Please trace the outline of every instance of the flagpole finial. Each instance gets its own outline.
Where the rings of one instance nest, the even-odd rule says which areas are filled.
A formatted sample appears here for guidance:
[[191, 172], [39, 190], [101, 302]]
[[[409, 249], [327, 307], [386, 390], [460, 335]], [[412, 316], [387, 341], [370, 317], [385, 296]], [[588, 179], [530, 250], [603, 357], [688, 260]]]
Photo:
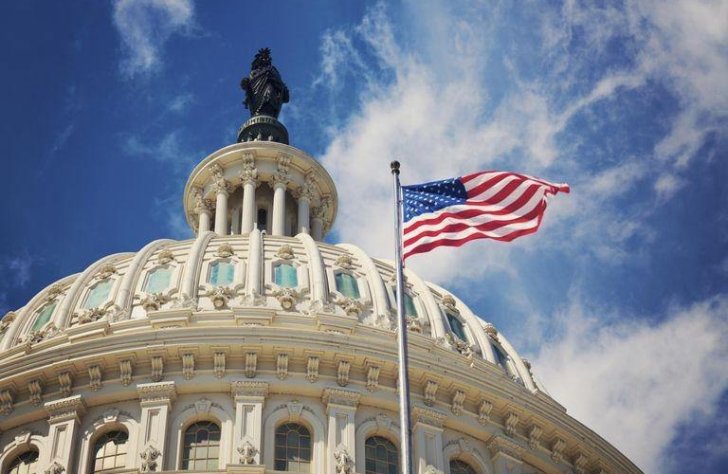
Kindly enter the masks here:
[[399, 162], [395, 160], [390, 163], [391, 172], [394, 174], [399, 174], [400, 164]]

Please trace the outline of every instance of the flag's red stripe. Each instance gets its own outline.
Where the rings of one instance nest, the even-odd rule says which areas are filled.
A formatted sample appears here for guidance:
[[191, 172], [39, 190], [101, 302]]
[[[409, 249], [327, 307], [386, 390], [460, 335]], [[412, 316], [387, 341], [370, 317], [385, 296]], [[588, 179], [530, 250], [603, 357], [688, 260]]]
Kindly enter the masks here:
[[519, 237], [535, 233], [540, 227], [543, 216], [541, 214], [535, 227], [524, 229], [520, 229], [500, 237], [494, 237], [484, 233], [478, 233], [469, 235], [461, 239], [442, 239], [417, 246], [410, 249], [405, 249], [403, 259], [416, 254], [424, 253], [441, 246], [458, 247], [468, 242], [473, 240], [489, 238], [495, 240], [509, 242]]
[[[445, 233], [459, 232], [471, 228], [486, 232], [510, 225], [532, 221], [544, 212], [546, 208], [546, 201], [541, 201], [534, 209], [520, 217], [512, 220], [500, 221], [493, 220], [479, 225], [473, 225], [465, 221], [452, 223], [440, 228], [425, 231], [409, 239], [405, 240], [404, 247], [410, 246], [423, 238], [436, 236]], [[407, 232], [404, 233], [406, 238]]]

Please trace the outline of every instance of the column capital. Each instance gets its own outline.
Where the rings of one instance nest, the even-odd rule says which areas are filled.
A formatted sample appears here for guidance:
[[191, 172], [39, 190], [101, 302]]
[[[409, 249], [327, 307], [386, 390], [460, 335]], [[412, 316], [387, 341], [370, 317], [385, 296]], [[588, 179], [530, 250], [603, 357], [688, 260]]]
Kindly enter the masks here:
[[45, 403], [44, 406], [49, 416], [49, 424], [76, 419], [86, 411], [86, 407], [81, 394]]
[[137, 393], [142, 403], [169, 403], [177, 397], [175, 382], [172, 381], [164, 382], [137, 384]]
[[258, 175], [258, 171], [255, 162], [254, 153], [245, 153], [243, 156], [243, 166], [239, 176], [240, 176], [243, 185], [248, 184], [259, 185]]
[[296, 196], [299, 200], [304, 199], [310, 203], [314, 198], [316, 194], [316, 187], [314, 174], [312, 172], [308, 172], [304, 178], [304, 182], [296, 191]]
[[352, 391], [335, 388], [327, 388], [323, 391], [322, 400], [327, 406], [336, 405], [347, 408], [355, 408], [358, 406], [361, 396], [359, 392]]
[[231, 396], [237, 401], [243, 401], [246, 399], [258, 398], [259, 399], [267, 397], [269, 384], [267, 382], [235, 380], [231, 382]]
[[412, 418], [415, 424], [421, 423], [436, 428], [442, 428], [444, 421], [447, 417], [446, 414], [433, 409], [417, 406], [412, 409]]

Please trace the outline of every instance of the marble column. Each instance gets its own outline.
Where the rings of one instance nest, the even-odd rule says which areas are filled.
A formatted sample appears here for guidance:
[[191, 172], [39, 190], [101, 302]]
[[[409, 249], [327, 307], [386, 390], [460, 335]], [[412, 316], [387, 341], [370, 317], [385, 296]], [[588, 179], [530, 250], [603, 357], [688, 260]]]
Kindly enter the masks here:
[[39, 461], [39, 472], [75, 472], [75, 456], [80, 422], [80, 418], [85, 412], [85, 405], [81, 395], [74, 396], [45, 403], [45, 408], [49, 416], [48, 452], [41, 453], [42, 457]]
[[265, 399], [268, 393], [268, 383], [255, 381], [232, 381], [231, 386], [231, 392], [235, 405], [235, 416], [233, 448], [233, 464], [261, 464], [262, 430], [262, 412]]
[[166, 447], [169, 415], [172, 404], [176, 397], [176, 389], [174, 381], [166, 382], [137, 384], [137, 392], [140, 399], [141, 411], [140, 427], [142, 431], [139, 440], [138, 450], [140, 454], [139, 465], [143, 472], [149, 471], [162, 471], [165, 467], [165, 463], [170, 456], [166, 451]]
[[216, 198], [215, 221], [215, 232], [219, 235], [227, 235], [228, 231], [227, 213], [228, 203], [228, 196], [229, 194], [226, 182], [224, 180], [216, 184]]
[[211, 211], [206, 201], [203, 196], [203, 192], [201, 188], [195, 188], [193, 191], [193, 196], [195, 207], [194, 209], [198, 216], [198, 236], [210, 230], [211, 216]]
[[256, 226], [256, 203], [255, 190], [259, 183], [258, 178], [258, 172], [255, 163], [253, 153], [245, 153], [243, 160], [243, 169], [240, 175], [243, 186], [242, 219], [241, 226], [241, 234], [249, 234]]
[[446, 415], [442, 413], [432, 409], [421, 407], [415, 407], [412, 412], [412, 418], [414, 422], [412, 435], [414, 460], [413, 463], [414, 471], [420, 474], [424, 474], [430, 466], [444, 473], [443, 442], [442, 438], [443, 424]]
[[285, 229], [285, 196], [287, 181], [273, 181], [273, 187], [274, 191], [273, 202], [272, 228], [271, 235], [284, 235]]
[[309, 213], [310, 205], [310, 200], [307, 195], [301, 194], [298, 199], [298, 233], [310, 233]]
[[322, 198], [320, 205], [313, 210], [313, 215], [311, 219], [312, 232], [312, 236], [315, 241], [319, 241], [323, 240], [324, 230], [324, 221], [328, 212], [329, 204], [329, 198]]
[[[350, 468], [352, 472], [356, 464], [355, 419], [356, 411], [361, 395], [357, 392], [333, 388], [325, 388], [323, 395], [323, 401], [326, 407], [328, 419], [327, 462], [327, 474], [337, 474], [341, 472], [350, 472], [345, 469]], [[338, 469], [339, 465], [344, 469]]]

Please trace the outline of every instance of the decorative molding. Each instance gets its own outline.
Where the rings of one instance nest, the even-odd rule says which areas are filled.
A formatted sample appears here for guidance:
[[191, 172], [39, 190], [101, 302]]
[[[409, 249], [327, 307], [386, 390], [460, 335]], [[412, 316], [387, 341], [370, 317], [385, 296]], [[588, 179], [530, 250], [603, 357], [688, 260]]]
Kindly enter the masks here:
[[356, 407], [359, 403], [361, 397], [360, 393], [352, 391], [333, 388], [326, 388], [323, 392], [322, 400], [324, 404], [328, 405], [330, 404], [351, 407]]
[[429, 407], [433, 406], [436, 401], [436, 394], [439, 386], [438, 382], [433, 380], [429, 380], [425, 383], [424, 392], [424, 404]]
[[44, 471], [44, 474], [61, 474], [65, 472], [66, 471], [65, 467], [56, 460], [54, 460], [50, 467]]
[[108, 314], [108, 309], [103, 307], [94, 307], [75, 314], [79, 325], [87, 324], [101, 319]]
[[443, 474], [445, 473], [441, 470], [432, 465], [427, 465], [425, 469], [423, 474]]
[[438, 411], [428, 408], [416, 406], [412, 411], [412, 417], [415, 423], [423, 423], [438, 428], [442, 428], [446, 415]]
[[243, 185], [248, 184], [252, 184], [256, 186], [259, 184], [258, 177], [258, 169], [256, 168], [254, 154], [249, 152], [243, 154], [243, 164], [242, 169], [239, 176]]
[[195, 410], [197, 414], [205, 414], [209, 412], [213, 404], [208, 398], [202, 398], [194, 403]]
[[281, 380], [285, 379], [288, 375], [288, 368], [289, 358], [288, 354], [282, 353], [277, 355], [276, 364], [276, 374], [277, 378]]
[[448, 294], [442, 295], [442, 297], [440, 302], [443, 308], [448, 312], [452, 314], [457, 315], [460, 313], [456, 306], [456, 302], [454, 298]]
[[287, 186], [290, 180], [289, 166], [291, 161], [291, 157], [284, 154], [280, 154], [277, 158], [277, 167], [276, 171], [272, 174], [270, 185], [274, 188], [278, 186]]
[[337, 375], [337, 384], [343, 387], [348, 385], [349, 381], [350, 371], [351, 365], [349, 361], [342, 360], [338, 362]]
[[8, 389], [3, 389], [5, 390], [0, 391], [0, 414], [5, 415], [9, 415], [13, 411], [14, 407], [14, 395], [12, 391]]
[[223, 309], [228, 307], [229, 300], [235, 296], [234, 291], [228, 287], [218, 286], [207, 291], [206, 296], [209, 297], [213, 304], [214, 308], [218, 310]]
[[519, 420], [519, 416], [513, 412], [508, 412], [504, 419], [504, 431], [508, 436], [513, 437], [515, 434], [517, 425]]
[[162, 305], [167, 303], [172, 299], [167, 295], [159, 292], [155, 293], [147, 294], [141, 299], [140, 304], [145, 311], [157, 311], [161, 309]]
[[346, 315], [353, 318], [358, 318], [361, 314], [364, 308], [363, 304], [357, 299], [346, 297], [341, 296], [337, 295], [335, 302], [338, 306], [342, 308]]
[[247, 352], [245, 358], [245, 376], [248, 378], [253, 378], [256, 376], [257, 368], [257, 353], [253, 352]]
[[289, 415], [289, 419], [294, 422], [296, 422], [299, 420], [302, 413], [303, 407], [302, 403], [296, 400], [294, 400], [284, 405], [288, 409]]
[[256, 464], [255, 459], [259, 451], [249, 440], [245, 440], [245, 441], [242, 445], [238, 446], [237, 450], [239, 454], [239, 463], [245, 465], [251, 465]]
[[132, 379], [132, 373], [133, 369], [131, 360], [127, 359], [119, 361], [120, 376], [120, 380], [123, 386], [127, 386], [131, 383]]
[[117, 270], [114, 264], [108, 263], [101, 266], [97, 272], [94, 278], [98, 280], [104, 280], [108, 278], [117, 273]]
[[530, 427], [528, 434], [528, 442], [530, 449], [535, 450], [540, 449], [540, 438], [543, 433], [543, 431], [541, 427], [535, 424]]
[[278, 288], [272, 292], [272, 296], [273, 296], [277, 299], [283, 310], [288, 311], [295, 310], [295, 306], [298, 299], [300, 295], [298, 291], [293, 288]]
[[165, 265], [172, 261], [175, 261], [175, 257], [173, 252], [168, 248], [162, 248], [157, 255], [157, 260], [161, 265]]
[[339, 444], [335, 449], [333, 454], [335, 462], [335, 470], [336, 474], [354, 474], [354, 464], [353, 459], [346, 448], [343, 444]]
[[89, 376], [89, 386], [92, 391], [98, 391], [102, 386], [102, 373], [100, 365], [92, 365], [87, 368]]
[[499, 454], [506, 455], [518, 461], [522, 460], [523, 448], [513, 441], [511, 439], [499, 436], [493, 436], [487, 444], [492, 456], [494, 457]]
[[182, 372], [185, 379], [188, 380], [192, 379], [194, 377], [195, 365], [195, 355], [192, 353], [184, 353], [182, 356]]
[[288, 244], [282, 244], [278, 249], [275, 255], [277, 258], [285, 260], [291, 260], [295, 258], [294, 253], [293, 247]]
[[551, 445], [551, 452], [552, 450], [551, 458], [556, 462], [564, 462], [564, 449], [566, 448], [566, 444], [565, 440], [557, 436], [553, 441]]
[[162, 356], [153, 356], [150, 358], [151, 364], [151, 372], [150, 376], [152, 381], [157, 382], [161, 381], [163, 378], [164, 365], [164, 361]]
[[490, 323], [485, 323], [482, 325], [485, 333], [491, 338], [495, 340], [497, 340], [498, 332], [494, 325]]
[[177, 395], [175, 382], [171, 381], [163, 382], [139, 384], [136, 387], [138, 396], [142, 402], [169, 402], [175, 399]]
[[70, 371], [65, 371], [58, 374], [58, 378], [59, 388], [62, 397], [67, 397], [71, 395], [72, 391], [72, 384], [73, 382]]
[[334, 262], [334, 266], [345, 270], [350, 270], [353, 266], [353, 259], [351, 255], [347, 253], [339, 254]]
[[379, 385], [379, 381], [380, 367], [378, 366], [370, 365], [367, 369], [367, 376], [366, 387], [369, 392], [373, 392], [377, 390]]
[[320, 361], [319, 357], [313, 356], [309, 356], [307, 360], [307, 369], [306, 378], [310, 383], [314, 383], [318, 380], [319, 376], [319, 369]]
[[45, 403], [44, 405], [49, 417], [49, 423], [54, 423], [71, 419], [77, 418], [85, 412], [85, 404], [81, 395], [77, 395], [65, 398]]
[[41, 404], [42, 400], [42, 386], [39, 379], [35, 379], [30, 381], [29, 381], [27, 385], [30, 396], [30, 403], [36, 406]]
[[451, 408], [451, 412], [456, 416], [462, 415], [463, 411], [463, 404], [465, 400], [466, 396], [465, 391], [458, 389], [452, 394]]
[[231, 394], [234, 398], [247, 397], [266, 397], [268, 394], [268, 382], [250, 381], [233, 381], [231, 384]]
[[588, 457], [581, 451], [577, 451], [573, 458], [573, 464], [576, 474], [586, 474], [589, 461]]
[[141, 461], [140, 472], [157, 472], [158, 463], [157, 459], [161, 456], [161, 452], [157, 449], [151, 444], [148, 444], [144, 450], [140, 454]]
[[6, 332], [10, 325], [15, 319], [18, 315], [14, 312], [9, 310], [3, 317], [0, 321], [0, 337]]
[[221, 351], [216, 351], [213, 356], [213, 372], [216, 378], [220, 378], [224, 377], [226, 369], [226, 356], [225, 352]]
[[234, 249], [230, 243], [225, 242], [219, 245], [216, 251], [215, 256], [222, 258], [228, 258], [234, 255]]
[[484, 425], [490, 422], [490, 415], [493, 409], [493, 405], [490, 401], [486, 400], [482, 400], [478, 412], [478, 420], [481, 425]]

